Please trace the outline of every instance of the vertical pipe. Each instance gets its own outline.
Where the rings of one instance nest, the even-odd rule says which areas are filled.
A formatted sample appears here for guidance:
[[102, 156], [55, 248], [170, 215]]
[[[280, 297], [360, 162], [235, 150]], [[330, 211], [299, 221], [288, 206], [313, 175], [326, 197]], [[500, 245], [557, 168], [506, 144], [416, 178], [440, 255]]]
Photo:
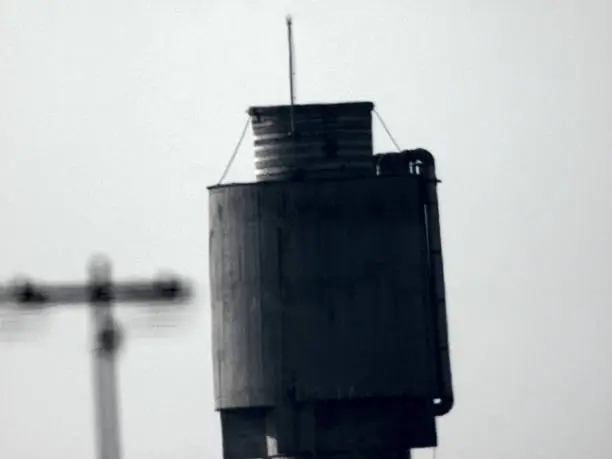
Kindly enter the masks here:
[[450, 359], [445, 291], [445, 285], [441, 241], [439, 211], [436, 186], [438, 181], [435, 169], [435, 161], [432, 154], [423, 148], [408, 152], [410, 159], [421, 163], [419, 169], [424, 181], [426, 205], [426, 217], [427, 235], [429, 250], [431, 277], [431, 290], [435, 304], [437, 340], [438, 353], [441, 357], [438, 366], [439, 377], [441, 382], [441, 396], [435, 405], [435, 412], [438, 416], [446, 414], [451, 410], [454, 403], [454, 397], [452, 389], [452, 378], [450, 366]]
[[92, 264], [91, 275], [91, 300], [92, 314], [95, 336], [94, 365], [93, 378], [96, 416], [96, 427], [97, 455], [98, 459], [121, 459], [118, 414], [118, 401], [116, 383], [116, 353], [119, 342], [118, 331], [112, 316], [110, 276], [110, 270], [108, 264]]
[[448, 334], [444, 276], [441, 241], [439, 211], [436, 186], [438, 182], [435, 169], [435, 161], [431, 153], [423, 149], [417, 149], [393, 153], [377, 155], [376, 160], [377, 175], [400, 175], [405, 174], [419, 176], [423, 186], [425, 229], [427, 241], [427, 246], [429, 277], [429, 289], [434, 307], [435, 342], [438, 358], [436, 365], [437, 379], [439, 383], [439, 398], [434, 401], [434, 412], [436, 416], [444, 415], [452, 409], [454, 403]]

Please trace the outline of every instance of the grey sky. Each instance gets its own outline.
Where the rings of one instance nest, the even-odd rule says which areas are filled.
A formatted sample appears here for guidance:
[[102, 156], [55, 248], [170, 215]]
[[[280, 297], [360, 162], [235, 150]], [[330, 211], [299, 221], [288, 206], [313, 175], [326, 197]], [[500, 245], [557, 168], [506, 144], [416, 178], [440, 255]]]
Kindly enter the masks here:
[[[220, 458], [219, 424], [212, 403], [207, 267], [207, 186], [217, 180], [238, 138], [248, 105], [286, 103], [288, 95], [284, 14], [294, 12], [298, 102], [373, 100], [403, 148], [428, 147], [438, 160], [456, 405], [452, 413], [439, 421], [439, 458], [609, 458], [612, 454], [608, 436], [612, 420], [612, 204], [612, 58], [612, 4], [607, 0], [411, 1], [135, 0], [0, 0], [0, 281], [21, 272], [49, 280], [84, 279], [86, 261], [94, 251], [110, 254], [118, 276], [151, 275], [159, 268], [170, 268], [197, 280], [199, 297], [180, 327], [154, 337], [135, 311], [121, 313], [129, 338], [121, 361], [122, 417], [126, 459]], [[0, 458], [12, 459], [94, 457], [88, 316], [83, 308], [57, 310], [26, 322], [27, 330], [16, 337], [0, 331]], [[228, 180], [250, 179], [252, 163], [249, 135]], [[376, 124], [374, 141], [379, 152], [393, 147]], [[428, 450], [414, 457], [432, 457]]]

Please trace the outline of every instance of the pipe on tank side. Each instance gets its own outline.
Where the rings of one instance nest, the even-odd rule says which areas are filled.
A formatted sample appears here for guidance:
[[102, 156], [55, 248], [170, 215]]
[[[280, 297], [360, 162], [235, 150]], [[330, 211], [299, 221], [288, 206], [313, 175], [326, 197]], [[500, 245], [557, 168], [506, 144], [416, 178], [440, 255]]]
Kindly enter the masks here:
[[[446, 316], [445, 282], [444, 277], [441, 241], [439, 209], [436, 188], [438, 181], [436, 174], [434, 157], [428, 150], [418, 149], [403, 152], [416, 162], [420, 162], [423, 168], [421, 173], [426, 181], [425, 188], [427, 234], [432, 275], [432, 290], [436, 303], [436, 322], [438, 338], [438, 348], [441, 356], [439, 368], [443, 394], [434, 404], [435, 416], [441, 416], [447, 414], [452, 408], [454, 404], [454, 396], [452, 388], [452, 379], [450, 365], [450, 358], [447, 321]], [[448, 368], [443, 362], [449, 362]]]
[[376, 175], [407, 175], [419, 177], [424, 186], [424, 194], [426, 234], [428, 249], [428, 261], [430, 272], [430, 290], [434, 303], [434, 322], [438, 363], [437, 368], [438, 380], [440, 384], [440, 396], [433, 400], [434, 413], [437, 417], [448, 413], [452, 408], [454, 404], [447, 323], [446, 318], [445, 286], [441, 245], [440, 222], [436, 187], [438, 182], [435, 169], [435, 161], [433, 156], [429, 151], [420, 148], [413, 150], [405, 150], [400, 152], [379, 154], [374, 156], [374, 166], [376, 170]]

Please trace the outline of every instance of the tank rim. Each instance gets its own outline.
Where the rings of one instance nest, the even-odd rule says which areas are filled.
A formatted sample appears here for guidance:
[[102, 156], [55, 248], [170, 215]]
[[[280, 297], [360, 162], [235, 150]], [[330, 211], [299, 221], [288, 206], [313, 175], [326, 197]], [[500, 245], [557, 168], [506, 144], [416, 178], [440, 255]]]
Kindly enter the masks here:
[[[293, 109], [302, 112], [308, 111], [335, 110], [340, 110], [345, 109], [371, 111], [374, 109], [374, 103], [367, 101], [357, 101], [353, 102], [327, 103], [299, 104], [294, 104]], [[252, 106], [248, 108], [247, 112], [250, 116], [261, 115], [267, 116], [282, 113], [291, 109], [291, 105], [271, 105], [267, 106]]]

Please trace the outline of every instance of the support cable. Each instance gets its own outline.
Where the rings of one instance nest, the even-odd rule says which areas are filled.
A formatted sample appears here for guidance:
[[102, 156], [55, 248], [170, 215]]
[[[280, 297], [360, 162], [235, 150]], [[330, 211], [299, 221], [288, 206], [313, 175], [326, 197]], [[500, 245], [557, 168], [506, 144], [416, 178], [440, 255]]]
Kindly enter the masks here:
[[398, 144], [388, 128], [381, 116], [375, 108], [374, 107], [373, 111], [375, 115], [381, 124], [383, 128], [387, 134], [397, 150], [399, 153], [401, 150], [399, 144]]
[[234, 161], [246, 134], [247, 130], [250, 121], [250, 117], [251, 116], [247, 115], [247, 119], [245, 123], [241, 134], [238, 143], [237, 143], [233, 152], [217, 184], [217, 185], [221, 185], [223, 181], [226, 177]]

